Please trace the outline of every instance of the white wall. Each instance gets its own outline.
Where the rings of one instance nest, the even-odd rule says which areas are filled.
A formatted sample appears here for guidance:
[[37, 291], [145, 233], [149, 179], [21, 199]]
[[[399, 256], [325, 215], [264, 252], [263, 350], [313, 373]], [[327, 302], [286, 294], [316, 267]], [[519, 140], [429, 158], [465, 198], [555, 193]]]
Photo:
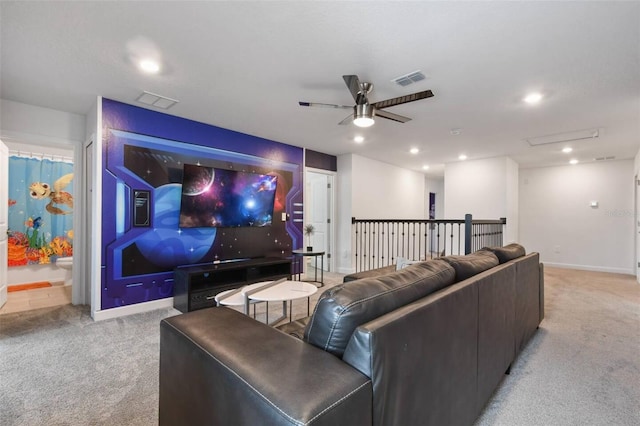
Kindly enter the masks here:
[[[77, 159], [75, 149], [80, 147], [85, 135], [85, 116], [1, 99], [0, 104], [0, 137], [11, 150], [63, 156]], [[69, 278], [69, 272], [53, 265], [32, 265], [28, 266], [8, 268], [8, 284], [26, 283], [38, 281], [63, 281]], [[77, 194], [78, 184], [74, 180], [74, 194]]]
[[351, 232], [352, 202], [351, 198], [352, 194], [352, 154], [337, 156], [337, 168], [338, 172], [337, 181], [337, 204], [336, 208], [337, 214], [336, 220], [337, 220], [336, 250], [335, 254], [336, 258], [336, 271], [342, 273], [348, 273], [352, 272], [351, 257]]
[[[568, 166], [526, 169], [520, 170], [519, 196], [520, 228], [520, 241], [528, 251], [538, 251], [542, 261], [551, 266], [634, 274], [634, 193], [634, 163], [631, 159], [600, 163], [591, 163]], [[598, 201], [598, 208], [589, 207], [592, 201]]]
[[27, 135], [32, 136], [43, 144], [52, 145], [71, 144], [83, 141], [85, 137], [85, 116], [16, 102], [2, 99], [0, 110], [0, 124], [3, 134], [11, 135], [17, 133], [22, 136]]
[[635, 251], [636, 273], [638, 283], [640, 283], [640, 189], [639, 182], [638, 178], [640, 178], [640, 149], [635, 157], [634, 166], [634, 176], [636, 177], [635, 190], [636, 195], [635, 198], [635, 221], [636, 225], [635, 230], [635, 245], [636, 249]]
[[353, 191], [352, 195], [353, 217], [365, 219], [369, 218], [382, 219], [425, 219], [425, 205], [424, 201], [425, 185], [423, 174], [356, 155], [352, 155], [352, 183]]
[[505, 245], [511, 243], [519, 241], [519, 167], [517, 163], [509, 158], [507, 158], [505, 175], [506, 185], [506, 214], [500, 217], [508, 218], [505, 229], [504, 242]]
[[346, 154], [338, 157], [337, 167], [338, 171], [337, 209], [338, 207], [337, 271], [343, 273], [353, 273], [351, 230], [351, 217], [362, 219], [422, 219], [428, 217], [428, 213], [425, 209], [425, 180], [423, 174], [352, 154]]
[[511, 159], [507, 157], [498, 157], [487, 159], [449, 163], [445, 165], [445, 177], [444, 181], [445, 205], [444, 215], [446, 219], [464, 219], [465, 214], [471, 214], [474, 219], [483, 219], [488, 220], [506, 217], [507, 221], [504, 239], [505, 243], [518, 241], [518, 165]]

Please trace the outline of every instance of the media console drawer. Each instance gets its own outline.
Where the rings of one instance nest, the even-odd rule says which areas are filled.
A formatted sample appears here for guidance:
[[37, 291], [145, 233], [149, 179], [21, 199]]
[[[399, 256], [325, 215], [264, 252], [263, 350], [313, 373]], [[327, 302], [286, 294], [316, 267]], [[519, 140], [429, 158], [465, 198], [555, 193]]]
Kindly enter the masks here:
[[192, 292], [189, 298], [190, 310], [195, 310], [210, 307], [216, 306], [215, 297], [220, 292], [236, 288], [238, 287], [237, 284], [232, 284], [230, 285], [221, 285], [204, 291], [200, 291]]
[[215, 296], [220, 292], [261, 281], [273, 280], [281, 278], [291, 278], [291, 259], [271, 258], [262, 258], [214, 264], [212, 263], [180, 266], [174, 269], [174, 307], [182, 312], [187, 312], [199, 309], [215, 306]]

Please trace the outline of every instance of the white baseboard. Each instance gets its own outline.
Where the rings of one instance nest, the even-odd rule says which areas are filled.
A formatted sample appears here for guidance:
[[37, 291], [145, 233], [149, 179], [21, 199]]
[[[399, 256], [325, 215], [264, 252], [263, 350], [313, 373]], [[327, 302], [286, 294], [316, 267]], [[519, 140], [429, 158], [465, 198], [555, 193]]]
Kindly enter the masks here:
[[635, 275], [635, 271], [631, 268], [616, 268], [585, 265], [566, 264], [562, 263], [542, 262], [545, 266], [561, 268], [566, 269], [572, 269], [589, 271], [600, 272], [614, 273], [631, 275]]
[[343, 274], [347, 274], [347, 275], [355, 272], [353, 268], [346, 268], [342, 267], [337, 269], [337, 272]]
[[94, 321], [99, 321], [116, 318], [124, 316], [172, 307], [173, 307], [173, 297], [147, 302], [104, 310], [97, 311], [92, 314]]

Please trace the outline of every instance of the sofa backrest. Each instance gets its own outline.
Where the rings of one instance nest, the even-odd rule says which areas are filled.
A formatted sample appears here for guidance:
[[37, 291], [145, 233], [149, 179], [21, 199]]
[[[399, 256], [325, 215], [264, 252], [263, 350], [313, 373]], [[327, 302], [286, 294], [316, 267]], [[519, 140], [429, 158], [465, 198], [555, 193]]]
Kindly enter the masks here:
[[512, 243], [502, 247], [498, 246], [485, 247], [475, 253], [486, 251], [494, 253], [497, 257], [500, 264], [502, 264], [520, 257], [525, 256], [526, 252], [523, 246], [516, 243]]
[[514, 340], [516, 264], [508, 262], [477, 274], [362, 325], [355, 330], [343, 356], [344, 361], [372, 379], [374, 393], [374, 425], [405, 424], [461, 425], [472, 424], [513, 359], [515, 352]]
[[459, 282], [499, 265], [498, 257], [493, 253], [489, 251], [481, 251], [483, 250], [466, 255], [452, 255], [440, 258], [450, 264], [454, 269], [456, 273], [455, 281]]
[[437, 259], [413, 264], [397, 272], [377, 277], [366, 278], [342, 284], [325, 291], [320, 297], [304, 333], [304, 340], [339, 357], [343, 355], [345, 349], [353, 332], [358, 326], [452, 284], [455, 277], [455, 270], [447, 262]]
[[391, 425], [471, 425], [476, 415], [474, 403], [477, 384], [478, 288], [473, 277], [443, 289], [362, 325], [355, 330], [342, 359], [370, 378], [373, 384], [374, 426]]

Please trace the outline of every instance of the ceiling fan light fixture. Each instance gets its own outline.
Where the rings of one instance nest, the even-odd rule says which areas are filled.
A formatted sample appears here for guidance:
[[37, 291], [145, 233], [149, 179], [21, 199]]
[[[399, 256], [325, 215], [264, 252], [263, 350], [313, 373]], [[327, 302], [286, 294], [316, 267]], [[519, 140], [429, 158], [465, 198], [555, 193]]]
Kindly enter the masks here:
[[373, 105], [368, 104], [363, 104], [354, 106], [354, 118], [353, 122], [356, 126], [361, 127], [368, 127], [372, 126], [375, 122], [374, 118], [375, 114]]
[[356, 126], [364, 128], [372, 126], [375, 122], [376, 121], [372, 118], [368, 117], [356, 117], [353, 122]]

